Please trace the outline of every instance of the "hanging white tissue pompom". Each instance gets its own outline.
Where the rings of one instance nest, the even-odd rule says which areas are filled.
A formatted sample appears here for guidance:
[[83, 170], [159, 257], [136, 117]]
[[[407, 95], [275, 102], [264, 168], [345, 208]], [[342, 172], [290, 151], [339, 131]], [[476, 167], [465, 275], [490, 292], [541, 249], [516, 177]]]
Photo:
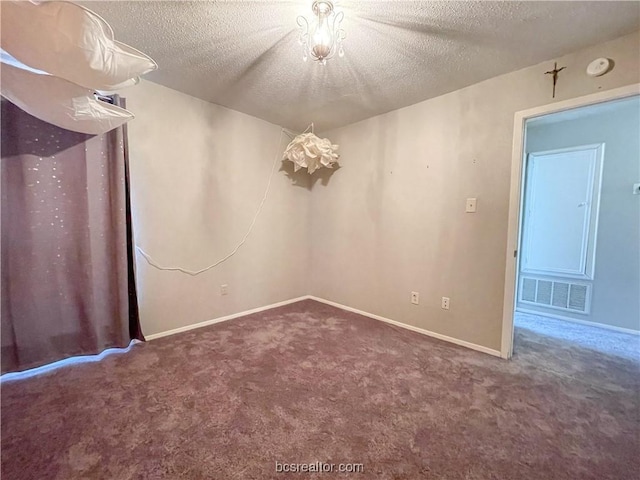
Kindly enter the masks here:
[[286, 148], [283, 156], [283, 160], [288, 160], [294, 163], [294, 169], [296, 172], [301, 168], [307, 168], [309, 174], [322, 167], [332, 168], [333, 164], [340, 158], [336, 151], [340, 146], [334, 145], [327, 139], [322, 139], [311, 133], [304, 133], [295, 137]]

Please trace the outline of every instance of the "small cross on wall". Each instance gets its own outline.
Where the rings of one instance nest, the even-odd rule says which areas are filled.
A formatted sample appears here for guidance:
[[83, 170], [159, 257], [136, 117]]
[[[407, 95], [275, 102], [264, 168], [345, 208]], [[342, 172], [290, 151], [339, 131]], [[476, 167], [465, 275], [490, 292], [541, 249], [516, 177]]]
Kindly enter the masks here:
[[552, 75], [553, 81], [553, 85], [552, 98], [555, 98], [556, 86], [558, 77], [558, 73], [566, 68], [567, 67], [562, 67], [558, 69], [557, 64], [557, 62], [554, 62], [554, 69], [550, 71], [545, 72], [545, 75], [548, 74]]

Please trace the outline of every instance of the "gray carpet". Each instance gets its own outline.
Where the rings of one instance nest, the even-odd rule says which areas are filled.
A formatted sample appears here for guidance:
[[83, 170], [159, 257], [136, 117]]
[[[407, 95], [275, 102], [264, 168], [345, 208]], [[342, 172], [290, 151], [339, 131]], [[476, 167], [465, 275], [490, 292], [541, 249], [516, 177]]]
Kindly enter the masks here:
[[540, 336], [562, 341], [563, 344], [593, 350], [607, 355], [630, 360], [640, 364], [640, 335], [616, 331], [604, 328], [570, 322], [543, 316], [517, 312], [515, 316], [515, 324], [517, 328], [524, 329]]
[[[529, 479], [623, 480], [640, 478], [640, 429], [639, 364], [525, 330], [516, 329], [516, 356], [509, 362], [311, 301], [302, 302], [135, 346], [127, 354], [106, 356], [101, 362], [71, 365], [28, 379], [2, 382], [2, 479], [254, 479], [287, 478], [438, 479], [454, 480]], [[362, 463], [364, 474], [276, 474], [276, 463], [316, 463]]]

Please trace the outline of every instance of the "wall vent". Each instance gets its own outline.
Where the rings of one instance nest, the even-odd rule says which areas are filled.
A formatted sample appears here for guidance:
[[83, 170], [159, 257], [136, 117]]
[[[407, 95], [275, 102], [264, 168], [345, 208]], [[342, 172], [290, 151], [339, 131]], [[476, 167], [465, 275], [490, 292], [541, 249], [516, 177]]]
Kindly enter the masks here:
[[519, 292], [519, 301], [523, 303], [532, 304], [571, 312], [588, 314], [590, 310], [591, 292], [591, 285], [586, 284], [527, 277], [522, 277]]

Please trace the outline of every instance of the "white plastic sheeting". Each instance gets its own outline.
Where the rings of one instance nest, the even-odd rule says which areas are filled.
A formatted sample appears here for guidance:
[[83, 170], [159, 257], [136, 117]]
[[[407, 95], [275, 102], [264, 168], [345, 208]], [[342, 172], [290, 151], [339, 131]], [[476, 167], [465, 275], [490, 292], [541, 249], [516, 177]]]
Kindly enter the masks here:
[[37, 4], [27, 1], [2, 1], [2, 48], [22, 63], [94, 90], [114, 90], [137, 83], [137, 77], [156, 69], [157, 65], [151, 58], [128, 46], [114, 40], [113, 30], [100, 16], [78, 5], [67, 2], [54, 1]]
[[152, 59], [131, 47], [114, 40], [113, 30], [101, 17], [87, 9], [69, 2], [53, 1], [40, 3], [28, 1], [0, 1], [2, 46], [2, 77], [0, 85], [3, 96], [35, 117], [69, 130], [92, 134], [100, 134], [117, 127], [133, 118], [133, 114], [124, 109], [95, 99], [94, 92], [112, 92], [138, 83], [139, 76], [156, 69], [157, 65]]
[[24, 111], [44, 121], [66, 129], [87, 134], [100, 134], [111, 130], [120, 126], [133, 118], [133, 114], [125, 109], [94, 99], [93, 91], [54, 76], [35, 73], [5, 63], [2, 67], [2, 95]]
[[332, 144], [327, 138], [322, 139], [311, 133], [304, 133], [297, 136], [290, 142], [285, 151], [283, 156], [283, 160], [288, 160], [294, 163], [294, 170], [297, 171], [301, 168], [307, 168], [309, 175], [321, 167], [332, 168], [333, 164], [337, 162], [339, 155], [335, 152], [340, 146]]

